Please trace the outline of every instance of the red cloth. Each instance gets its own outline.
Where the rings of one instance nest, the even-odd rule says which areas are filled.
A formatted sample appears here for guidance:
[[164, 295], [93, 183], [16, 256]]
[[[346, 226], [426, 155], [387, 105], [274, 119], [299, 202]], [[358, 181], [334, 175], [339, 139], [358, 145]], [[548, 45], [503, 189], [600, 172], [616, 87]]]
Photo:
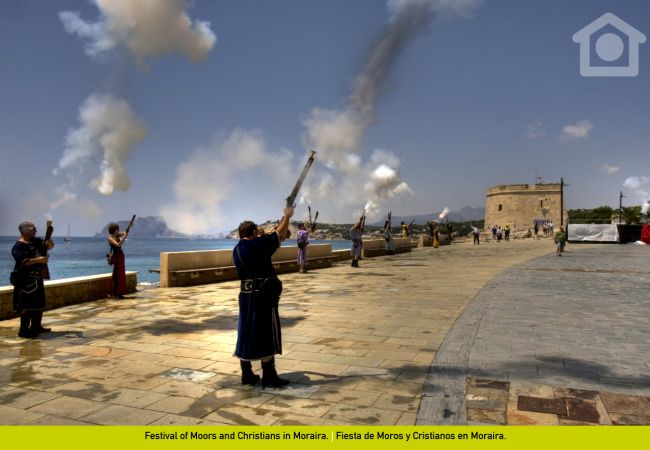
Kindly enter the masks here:
[[125, 262], [125, 257], [123, 253], [114, 254], [114, 261], [112, 281], [111, 287], [113, 296], [123, 295], [127, 293], [126, 283]]
[[650, 244], [650, 226], [647, 224], [643, 224], [642, 229], [641, 237], [641, 241], [642, 241], [647, 244]]

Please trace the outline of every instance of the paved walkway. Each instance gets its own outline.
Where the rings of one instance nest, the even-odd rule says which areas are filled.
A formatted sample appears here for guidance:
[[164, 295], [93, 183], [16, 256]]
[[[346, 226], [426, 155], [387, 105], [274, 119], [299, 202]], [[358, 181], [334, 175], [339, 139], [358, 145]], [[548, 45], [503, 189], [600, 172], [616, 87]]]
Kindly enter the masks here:
[[503, 271], [487, 283], [452, 328], [438, 354], [426, 387], [418, 423], [448, 423], [569, 424], [581, 423], [650, 424], [650, 277], [650, 248], [632, 245], [570, 245], [571, 250], [561, 258], [546, 255]]
[[283, 275], [285, 290], [280, 306], [285, 354], [277, 359], [279, 371], [294, 382], [286, 389], [247, 388], [240, 385], [238, 362], [232, 355], [236, 334], [238, 283], [232, 282], [198, 287], [148, 290], [122, 301], [98, 301], [46, 312], [44, 323], [56, 331], [36, 340], [17, 339], [18, 320], [0, 322], [0, 424], [76, 424], [137, 425], [152, 424], [329, 425], [360, 424], [415, 425], [429, 368], [453, 324], [481, 289], [499, 271], [554, 250], [550, 242], [529, 240], [506, 243], [460, 244], [394, 256], [364, 260], [356, 271], [344, 264], [303, 275]]

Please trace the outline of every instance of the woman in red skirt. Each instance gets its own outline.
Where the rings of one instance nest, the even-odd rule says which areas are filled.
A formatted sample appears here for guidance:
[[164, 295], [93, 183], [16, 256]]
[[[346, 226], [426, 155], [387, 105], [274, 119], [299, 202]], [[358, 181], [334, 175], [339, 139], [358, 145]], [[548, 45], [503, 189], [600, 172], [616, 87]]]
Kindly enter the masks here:
[[125, 257], [122, 248], [128, 234], [128, 232], [119, 233], [119, 225], [116, 223], [110, 223], [108, 226], [109, 237], [108, 235], [108, 242], [110, 246], [113, 257], [112, 290], [112, 297], [120, 299], [124, 298], [123, 295], [127, 293], [126, 284]]

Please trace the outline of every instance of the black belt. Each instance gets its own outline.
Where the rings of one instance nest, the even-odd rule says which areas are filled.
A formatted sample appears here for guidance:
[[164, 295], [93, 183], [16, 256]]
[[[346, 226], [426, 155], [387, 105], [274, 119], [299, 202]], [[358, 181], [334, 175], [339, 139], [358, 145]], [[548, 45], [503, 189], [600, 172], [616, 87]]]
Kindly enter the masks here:
[[261, 291], [265, 278], [256, 278], [254, 279], [249, 279], [241, 280], [241, 284], [240, 286], [241, 292], [245, 293], [249, 293], [257, 291]]

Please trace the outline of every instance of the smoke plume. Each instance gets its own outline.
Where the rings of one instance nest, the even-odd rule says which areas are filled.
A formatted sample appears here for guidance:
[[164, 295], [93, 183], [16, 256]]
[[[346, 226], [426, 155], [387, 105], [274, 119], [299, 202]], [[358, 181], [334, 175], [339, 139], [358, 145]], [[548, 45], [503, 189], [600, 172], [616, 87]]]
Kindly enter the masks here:
[[362, 157], [365, 132], [376, 120], [375, 113], [377, 101], [382, 94], [387, 76], [402, 52], [421, 32], [425, 31], [436, 13], [467, 15], [480, 4], [480, 0], [390, 0], [386, 3], [391, 16], [383, 32], [373, 45], [361, 71], [356, 77], [342, 109], [332, 109], [314, 108], [303, 121], [304, 128], [303, 141], [307, 147], [316, 148], [319, 152], [319, 160], [325, 163], [327, 170], [319, 172], [320, 184], [309, 184], [303, 197], [312, 201], [322, 198], [336, 198], [340, 205], [359, 203], [359, 186], [364, 186], [363, 195], [379, 208], [380, 201], [397, 197], [415, 195], [407, 183], [400, 180], [398, 169], [400, 161], [393, 153], [382, 150], [375, 150], [369, 162], [363, 163]]
[[626, 178], [623, 184], [626, 188], [632, 191], [639, 201], [643, 202], [642, 207], [642, 211], [645, 215], [647, 213], [649, 208], [650, 190], [650, 179], [646, 176], [631, 176]]
[[100, 12], [100, 16], [95, 22], [84, 20], [77, 11], [61, 11], [59, 17], [68, 33], [75, 34], [87, 41], [85, 50], [88, 55], [95, 56], [119, 46], [125, 46], [139, 62], [157, 58], [167, 53], [179, 53], [195, 63], [205, 59], [217, 41], [209, 22], [190, 19], [186, 11], [189, 2], [185, 0], [93, 0]]
[[439, 220], [443, 220], [449, 213], [450, 209], [449, 207], [445, 207], [441, 213], [439, 213], [438, 218]]
[[[54, 174], [65, 173], [72, 184], [76, 184], [76, 180], [85, 173], [90, 165], [97, 164], [97, 174], [89, 184], [102, 195], [111, 195], [114, 190], [125, 191], [130, 188], [130, 180], [124, 163], [131, 157], [134, 145], [144, 139], [146, 132], [144, 125], [138, 120], [128, 103], [109, 94], [93, 94], [84, 101], [79, 110], [79, 126], [68, 131], [65, 141], [66, 147]], [[68, 196], [73, 194], [67, 191]]]
[[267, 150], [262, 134], [257, 131], [251, 131], [239, 128], [232, 131], [230, 135], [217, 141], [211, 146], [197, 149], [189, 158], [178, 167], [173, 187], [175, 199], [173, 203], [164, 206], [160, 212], [170, 228], [189, 234], [205, 234], [224, 224], [224, 218], [220, 205], [228, 199], [237, 183], [256, 175], [255, 170], [261, 168], [272, 177], [274, 184], [282, 186], [295, 175], [291, 167], [292, 154], [287, 150], [272, 152]]

